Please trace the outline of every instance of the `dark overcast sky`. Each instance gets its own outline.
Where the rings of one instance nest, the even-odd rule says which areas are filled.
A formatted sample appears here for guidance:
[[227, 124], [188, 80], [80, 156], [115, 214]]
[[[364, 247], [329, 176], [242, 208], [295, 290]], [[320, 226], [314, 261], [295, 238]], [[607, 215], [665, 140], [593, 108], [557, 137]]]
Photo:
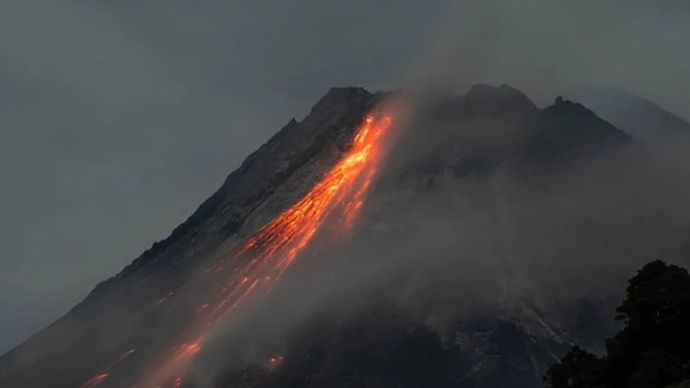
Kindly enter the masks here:
[[0, 353], [65, 313], [99, 281], [113, 275], [156, 240], [163, 238], [198, 206], [246, 156], [295, 115], [299, 119], [330, 86], [359, 85], [374, 89], [433, 83], [462, 90], [473, 82], [511, 83], [543, 104], [561, 92], [592, 86], [622, 86], [650, 98], [686, 118], [690, 117], [690, 4], [686, 1], [523, 0], [465, 1], [352, 0], [348, 1], [114, 0], [2, 0], [0, 8], [0, 224]]

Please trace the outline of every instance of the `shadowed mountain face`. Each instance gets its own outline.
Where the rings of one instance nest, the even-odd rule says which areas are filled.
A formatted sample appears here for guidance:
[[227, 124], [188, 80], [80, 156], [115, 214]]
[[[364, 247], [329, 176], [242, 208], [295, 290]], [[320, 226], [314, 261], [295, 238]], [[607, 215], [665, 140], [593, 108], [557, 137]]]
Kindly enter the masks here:
[[[659, 254], [679, 261], [690, 245], [685, 232], [690, 225], [690, 211], [685, 204], [688, 190], [658, 172], [663, 168], [637, 141], [580, 104], [558, 99], [546, 109], [537, 108], [523, 93], [508, 86], [477, 85], [463, 95], [413, 99], [414, 111], [394, 124], [397, 137], [372, 185], [353, 234], [337, 244], [316, 239], [266, 298], [219, 332], [184, 373], [184, 387], [458, 386], [469, 387], [540, 386], [543, 372], [572, 344], [597, 344], [614, 329], [607, 324], [617, 297], [610, 293], [640, 262]], [[0, 387], [77, 387], [99, 374], [107, 374], [100, 387], [132, 386], [152, 368], [160, 354], [177, 345], [203, 300], [203, 270], [226, 258], [229, 252], [302, 197], [354, 145], [356, 130], [370, 111], [402, 96], [398, 94], [373, 94], [358, 88], [331, 89], [301, 122], [293, 120], [244, 162], [198, 210], [166, 239], [155, 244], [118, 275], [102, 283], [63, 318], [0, 358]]]

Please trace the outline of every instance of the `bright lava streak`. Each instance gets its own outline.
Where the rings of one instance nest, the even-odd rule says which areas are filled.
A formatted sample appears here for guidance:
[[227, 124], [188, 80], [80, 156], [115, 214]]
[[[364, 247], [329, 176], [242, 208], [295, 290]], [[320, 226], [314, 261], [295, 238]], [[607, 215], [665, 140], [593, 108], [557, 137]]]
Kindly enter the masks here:
[[109, 371], [111, 370], [130, 357], [135, 352], [134, 348], [128, 350], [122, 355], [113, 363], [109, 366], [104, 371], [93, 377], [81, 385], [79, 388], [93, 388], [98, 386], [106, 380], [109, 376]]
[[[260, 289], [268, 291], [281, 277], [300, 252], [307, 247], [327, 217], [338, 211], [345, 230], [350, 230], [363, 204], [366, 193], [377, 170], [381, 149], [381, 139], [386, 133], [392, 122], [391, 117], [386, 115], [372, 115], [367, 116], [357, 132], [350, 148], [336, 164], [296, 203], [276, 217], [243, 243], [239, 247], [229, 260], [221, 263], [212, 272], [223, 279], [214, 299], [219, 300], [214, 304], [204, 303], [204, 310], [209, 309], [209, 318], [213, 320], [236, 307], [254, 292]], [[229, 275], [225, 273], [225, 266], [239, 257], [247, 258], [246, 264], [233, 270]]]
[[[188, 333], [188, 340], [176, 347], [170, 356], [136, 387], [163, 386], [177, 387], [181, 385], [181, 374], [194, 356], [198, 353], [209, 336], [213, 325], [222, 317], [239, 307], [246, 299], [259, 292], [268, 293], [302, 251], [307, 247], [327, 218], [331, 217], [341, 222], [343, 230], [350, 231], [364, 203], [365, 196], [378, 169], [383, 137], [392, 123], [391, 116], [380, 114], [369, 114], [357, 130], [351, 146], [334, 166], [323, 175], [301, 199], [273, 219], [240, 245], [229, 258], [210, 268], [209, 275], [215, 286], [193, 313], [199, 317]], [[166, 301], [172, 293], [154, 302], [154, 306]], [[103, 376], [97, 384], [108, 378], [106, 374], [97, 376], [88, 382]], [[245, 263], [233, 267], [238, 262]]]
[[105, 373], [101, 373], [101, 374], [95, 376], [80, 386], [80, 388], [91, 388], [96, 387], [106, 380], [109, 374]]

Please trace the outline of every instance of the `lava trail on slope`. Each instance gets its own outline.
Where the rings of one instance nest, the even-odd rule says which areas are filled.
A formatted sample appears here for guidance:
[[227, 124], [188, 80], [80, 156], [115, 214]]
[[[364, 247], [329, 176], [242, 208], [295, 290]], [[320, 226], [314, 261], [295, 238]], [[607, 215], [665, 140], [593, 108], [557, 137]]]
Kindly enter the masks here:
[[[339, 230], [346, 232], [351, 229], [362, 206], [367, 192], [380, 164], [382, 141], [392, 123], [392, 118], [386, 114], [372, 113], [366, 117], [357, 130], [351, 146], [334, 166], [324, 174], [300, 200], [277, 216], [242, 243], [228, 257], [203, 271], [211, 288], [193, 313], [195, 317], [181, 344], [173, 348], [136, 386], [140, 388], [155, 387], [180, 387], [187, 367], [212, 334], [215, 326], [251, 296], [267, 294], [299, 255], [309, 244], [327, 219], [337, 222]], [[109, 375], [104, 372], [87, 381], [82, 387], [94, 387], [104, 382]], [[154, 307], [173, 297], [171, 293], [153, 303]]]

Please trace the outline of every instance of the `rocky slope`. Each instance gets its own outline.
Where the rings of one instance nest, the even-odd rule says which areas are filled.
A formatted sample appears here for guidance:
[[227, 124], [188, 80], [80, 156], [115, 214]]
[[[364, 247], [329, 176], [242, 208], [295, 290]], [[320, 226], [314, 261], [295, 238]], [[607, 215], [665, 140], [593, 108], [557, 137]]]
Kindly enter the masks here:
[[[292, 120], [256, 152], [249, 156], [237, 170], [230, 174], [219, 190], [203, 203], [189, 219], [175, 229], [168, 238], [155, 244], [116, 276], [98, 285], [84, 300], [61, 319], [0, 358], [0, 385], [17, 387], [60, 386], [70, 387], [78, 386], [105, 365], [109, 364], [134, 344], [139, 348], [158, 348], [156, 342], [176, 331], [168, 322], [174, 322], [173, 326], [184, 326], [184, 316], [176, 314], [186, 307], [179, 305], [169, 311], [158, 312], [155, 316], [147, 312], [152, 303], [176, 291], [192, 278], [204, 262], [218, 256], [239, 239], [250, 234], [306, 191], [315, 178], [336, 160], [351, 138], [354, 129], [377, 100], [376, 96], [360, 88], [334, 88], [327, 93], [301, 122]], [[152, 335], [150, 329], [159, 332]]]

